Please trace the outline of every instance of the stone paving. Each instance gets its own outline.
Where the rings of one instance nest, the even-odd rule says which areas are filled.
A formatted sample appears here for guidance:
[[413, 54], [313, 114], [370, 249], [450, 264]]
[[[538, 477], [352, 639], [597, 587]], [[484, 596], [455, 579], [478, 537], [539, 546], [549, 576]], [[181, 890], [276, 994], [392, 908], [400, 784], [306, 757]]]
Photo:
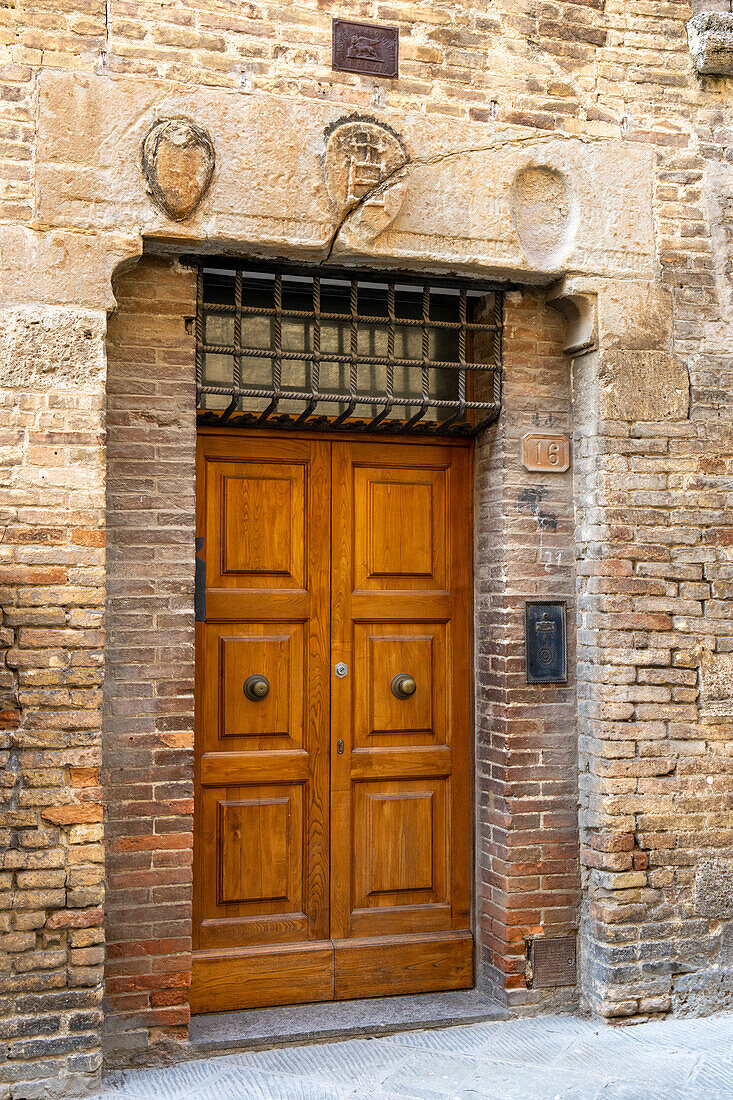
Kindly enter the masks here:
[[730, 1100], [733, 1095], [733, 1013], [701, 1019], [677, 1019], [616, 1028], [564, 1015], [475, 1024], [391, 1035], [235, 1054], [182, 1063], [170, 1068], [128, 1071], [112, 1075], [94, 1100], [299, 1100], [342, 1100], [361, 1097], [385, 1100], [625, 1100]]

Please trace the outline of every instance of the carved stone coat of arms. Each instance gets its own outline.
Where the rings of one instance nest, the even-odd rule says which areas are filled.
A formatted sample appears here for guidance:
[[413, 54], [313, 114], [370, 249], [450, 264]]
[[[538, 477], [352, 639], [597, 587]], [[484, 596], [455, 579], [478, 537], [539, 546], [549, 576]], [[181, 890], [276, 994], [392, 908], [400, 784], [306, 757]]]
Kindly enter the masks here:
[[400, 136], [389, 127], [372, 119], [350, 116], [327, 129], [324, 162], [324, 172], [327, 192], [343, 224], [340, 238], [343, 243], [371, 243], [394, 221], [404, 202], [408, 185], [406, 167], [409, 161], [408, 154]]

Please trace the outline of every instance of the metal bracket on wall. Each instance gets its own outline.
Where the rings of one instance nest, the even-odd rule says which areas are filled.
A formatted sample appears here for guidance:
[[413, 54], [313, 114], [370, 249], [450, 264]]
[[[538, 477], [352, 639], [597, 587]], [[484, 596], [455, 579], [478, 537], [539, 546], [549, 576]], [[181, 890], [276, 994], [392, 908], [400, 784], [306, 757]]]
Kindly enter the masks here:
[[206, 562], [200, 555], [203, 550], [204, 540], [203, 536], [197, 536], [195, 540], [195, 581], [194, 600], [195, 622], [206, 622]]

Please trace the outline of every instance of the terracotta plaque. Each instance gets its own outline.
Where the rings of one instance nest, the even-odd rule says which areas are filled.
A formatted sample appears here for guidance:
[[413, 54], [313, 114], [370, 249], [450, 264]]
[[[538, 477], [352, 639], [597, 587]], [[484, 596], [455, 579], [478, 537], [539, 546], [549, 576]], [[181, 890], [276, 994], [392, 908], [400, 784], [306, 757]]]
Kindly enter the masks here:
[[522, 441], [522, 464], [528, 471], [558, 473], [567, 471], [570, 464], [570, 444], [567, 436], [554, 433], [533, 432], [524, 435]]
[[332, 65], [333, 70], [385, 77], [396, 77], [398, 73], [398, 28], [387, 26], [355, 22], [333, 18]]

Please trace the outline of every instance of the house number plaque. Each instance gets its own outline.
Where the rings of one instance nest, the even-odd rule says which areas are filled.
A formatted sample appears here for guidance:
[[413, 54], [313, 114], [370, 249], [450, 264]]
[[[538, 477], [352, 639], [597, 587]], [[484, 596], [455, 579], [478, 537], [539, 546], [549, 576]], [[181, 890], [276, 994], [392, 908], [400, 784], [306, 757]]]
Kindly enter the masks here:
[[563, 683], [567, 681], [566, 618], [566, 606], [564, 601], [542, 602], [533, 602], [526, 603], [525, 634], [526, 656], [526, 678], [528, 683]]
[[568, 470], [570, 463], [570, 445], [568, 437], [562, 434], [534, 432], [523, 435], [522, 443], [522, 465], [530, 472], [561, 473]]

